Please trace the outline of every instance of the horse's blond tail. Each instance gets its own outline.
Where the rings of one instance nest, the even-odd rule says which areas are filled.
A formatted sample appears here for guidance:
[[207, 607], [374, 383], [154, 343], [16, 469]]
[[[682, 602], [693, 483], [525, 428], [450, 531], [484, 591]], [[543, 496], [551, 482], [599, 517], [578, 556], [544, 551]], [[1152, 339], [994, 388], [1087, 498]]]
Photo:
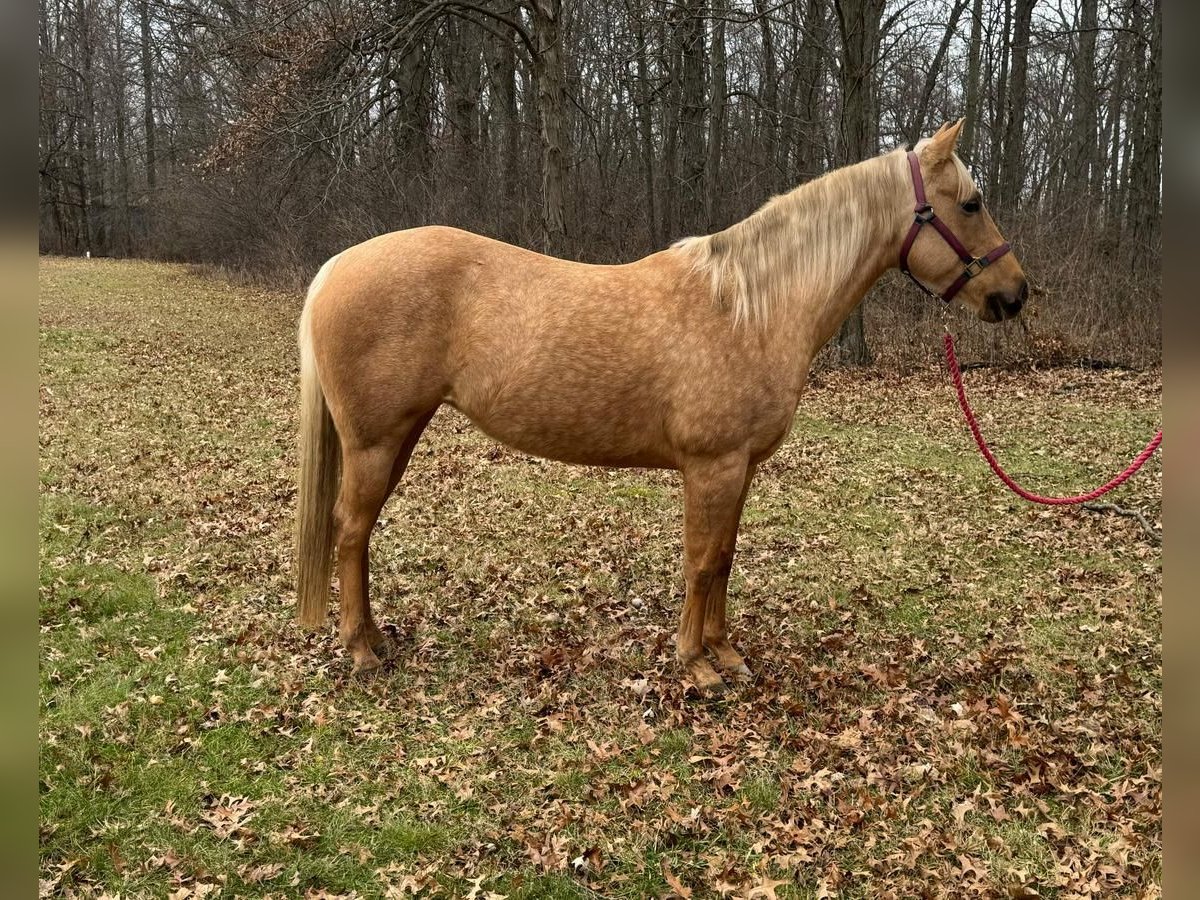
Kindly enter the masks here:
[[325, 621], [329, 598], [334, 536], [333, 510], [338, 488], [341, 464], [340, 439], [328, 408], [318, 374], [312, 348], [311, 311], [314, 299], [323, 285], [337, 258], [333, 257], [323, 265], [309, 288], [299, 330], [301, 381], [299, 494], [296, 521], [295, 555], [297, 578], [297, 619], [303, 626], [316, 627]]

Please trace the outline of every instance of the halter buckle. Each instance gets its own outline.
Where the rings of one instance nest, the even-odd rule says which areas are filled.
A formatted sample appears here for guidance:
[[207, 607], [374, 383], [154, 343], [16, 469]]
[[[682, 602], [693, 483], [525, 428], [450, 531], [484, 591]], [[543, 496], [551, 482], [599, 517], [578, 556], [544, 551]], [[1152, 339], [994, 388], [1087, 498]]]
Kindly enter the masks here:
[[930, 204], [925, 204], [924, 206], [915, 208], [915, 221], [920, 224], [927, 224], [935, 218], [935, 214]]
[[969, 279], [979, 275], [982, 271], [990, 265], [991, 261], [986, 255], [982, 257], [977, 257], [967, 264], [964, 270], [964, 275]]

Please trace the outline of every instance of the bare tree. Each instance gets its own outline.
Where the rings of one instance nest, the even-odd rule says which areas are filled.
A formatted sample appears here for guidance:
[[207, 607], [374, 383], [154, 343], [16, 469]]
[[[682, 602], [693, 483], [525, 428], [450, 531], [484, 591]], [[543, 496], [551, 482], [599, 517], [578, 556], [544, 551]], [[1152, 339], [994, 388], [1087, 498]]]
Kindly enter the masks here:
[[[846, 165], [875, 154], [877, 137], [873, 105], [874, 79], [885, 0], [834, 0], [841, 40], [841, 55], [839, 72], [842, 104], [840, 121], [839, 162]], [[852, 365], [868, 365], [872, 360], [866, 340], [861, 303], [842, 326], [838, 336], [838, 342], [843, 362]]]
[[1161, 65], [1161, 0], [1148, 0], [1149, 10], [1143, 9], [1140, 0], [1134, 4], [1134, 24], [1147, 49], [1139, 72], [1141, 84], [1136, 104], [1130, 151], [1129, 204], [1128, 217], [1133, 240], [1143, 248], [1157, 243], [1161, 218], [1161, 142], [1162, 138]]
[[633, 22], [636, 58], [639, 138], [641, 162], [643, 170], [645, 203], [649, 246], [657, 246], [661, 243], [655, 184], [655, 149], [653, 136], [652, 89], [649, 74], [648, 32], [645, 27], [645, 20], [640, 10], [628, 10]]
[[[784, 4], [755, 0], [601, 0], [585, 5], [552, 0], [342, 0], [326, 4], [232, 3], [220, 0], [40, 0], [39, 242], [45, 252], [156, 255], [301, 277], [334, 250], [386, 230], [442, 221], [565, 256], [612, 263], [654, 251], [686, 233], [717, 229], [748, 213], [772, 193], [918, 137], [940, 121], [967, 115], [959, 150], [1062, 316], [1107, 316], [1105, 332], [1139, 334], [1153, 357], [1157, 322], [1125, 328], [1135, 314], [1153, 316], [1144, 287], [1157, 291], [1161, 211], [1161, 0], [790, 0]], [[852, 364], [870, 361], [885, 339], [921, 325], [918, 303], [885, 284], [845, 325], [830, 356]]]
[[919, 99], [910, 123], [907, 134], [907, 142], [914, 145], [921, 136], [925, 128], [934, 89], [940, 78], [943, 64], [952, 39], [955, 35], [959, 19], [969, 0], [955, 0], [947, 21], [941, 40], [933, 58], [927, 68], [924, 82]]
[[531, 0], [537, 48], [534, 67], [538, 94], [538, 106], [542, 143], [542, 236], [544, 252], [556, 255], [564, 252], [566, 241], [564, 218], [564, 192], [565, 162], [564, 158], [565, 102], [560, 37], [561, 0]]
[[980, 107], [980, 73], [982, 50], [983, 18], [983, 0], [973, 0], [971, 16], [971, 29], [968, 47], [967, 77], [963, 112], [967, 120], [964, 124], [959, 143], [959, 155], [973, 163], [976, 158], [976, 130], [982, 114]]
[[1098, 150], [1097, 123], [1097, 89], [1095, 77], [1097, 24], [1097, 0], [1081, 0], [1077, 22], [1077, 44], [1074, 62], [1074, 126], [1072, 130], [1074, 149], [1070, 188], [1089, 198], [1096, 183]]
[[1022, 174], [1027, 164], [1024, 159], [1025, 129], [1028, 102], [1027, 89], [1027, 74], [1031, 21], [1035, 0], [1016, 0], [1012, 49], [1011, 66], [1004, 117], [1003, 149], [997, 194], [997, 205], [1011, 213], [1018, 208], [1023, 181]]
[[716, 20], [713, 27], [711, 65], [707, 159], [705, 165], [705, 218], [708, 230], [717, 230], [720, 220], [722, 145], [725, 124], [724, 118], [727, 84], [725, 0], [715, 0], [713, 10]]
[[149, 193], [153, 196], [157, 186], [157, 168], [155, 123], [154, 70], [149, 8], [149, 0], [139, 0], [138, 6], [140, 42], [139, 47], [142, 89], [144, 152], [144, 164], [145, 180]]

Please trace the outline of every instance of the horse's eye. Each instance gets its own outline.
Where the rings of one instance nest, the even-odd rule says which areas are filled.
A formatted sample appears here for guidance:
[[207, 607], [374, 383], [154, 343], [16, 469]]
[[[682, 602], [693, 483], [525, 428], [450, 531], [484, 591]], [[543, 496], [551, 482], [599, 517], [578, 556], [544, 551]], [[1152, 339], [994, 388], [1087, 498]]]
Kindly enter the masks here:
[[977, 198], [973, 198], [961, 204], [961, 209], [968, 214], [974, 214], [979, 212], [981, 208], [981, 201]]

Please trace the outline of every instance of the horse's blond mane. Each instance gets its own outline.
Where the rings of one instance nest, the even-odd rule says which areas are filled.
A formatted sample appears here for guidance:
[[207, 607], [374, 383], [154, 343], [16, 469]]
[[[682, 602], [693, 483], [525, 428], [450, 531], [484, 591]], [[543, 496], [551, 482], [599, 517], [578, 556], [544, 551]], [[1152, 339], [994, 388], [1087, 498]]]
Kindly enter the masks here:
[[[833, 171], [767, 201], [758, 211], [727, 229], [710, 235], [682, 238], [672, 246], [688, 256], [695, 270], [708, 273], [714, 302], [730, 311], [735, 324], [766, 325], [775, 306], [801, 294], [824, 297], [844, 284], [849, 269], [861, 263], [880, 238], [880, 226], [889, 226], [896, 210], [911, 197], [912, 188], [903, 148], [870, 160]], [[958, 199], [961, 203], [977, 190], [964, 164], [955, 155], [953, 159], [959, 176]], [[921, 150], [928, 139], [914, 149]]]

